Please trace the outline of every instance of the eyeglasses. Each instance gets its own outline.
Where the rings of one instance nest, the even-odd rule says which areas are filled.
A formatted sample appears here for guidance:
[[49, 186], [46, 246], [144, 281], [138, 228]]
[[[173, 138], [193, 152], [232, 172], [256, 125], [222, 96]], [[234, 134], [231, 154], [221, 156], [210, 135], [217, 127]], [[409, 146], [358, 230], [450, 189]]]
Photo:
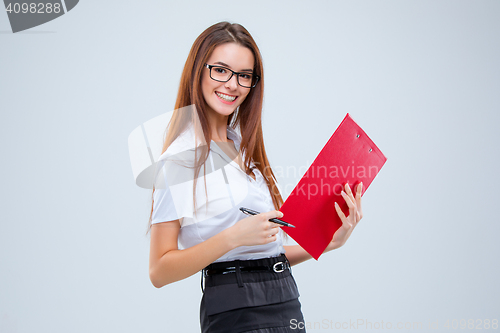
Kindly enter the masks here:
[[205, 64], [204, 66], [210, 70], [210, 77], [214, 80], [220, 82], [226, 82], [230, 80], [232, 76], [236, 74], [238, 84], [243, 87], [247, 88], [251, 88], [255, 87], [260, 77], [250, 72], [235, 72], [225, 67]]

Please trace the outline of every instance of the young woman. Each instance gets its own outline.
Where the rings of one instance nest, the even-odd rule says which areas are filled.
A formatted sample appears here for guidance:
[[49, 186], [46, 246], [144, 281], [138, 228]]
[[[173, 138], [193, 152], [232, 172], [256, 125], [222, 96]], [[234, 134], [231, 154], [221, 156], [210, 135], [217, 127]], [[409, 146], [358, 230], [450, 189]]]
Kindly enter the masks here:
[[[299, 246], [284, 246], [281, 226], [268, 220], [284, 216], [279, 210], [283, 202], [264, 149], [261, 119], [264, 83], [264, 75], [260, 51], [248, 31], [240, 25], [221, 22], [208, 28], [194, 42], [183, 70], [174, 113], [170, 122], [159, 164], [150, 219], [150, 278], [154, 286], [158, 288], [202, 271], [202, 297], [200, 315], [202, 332], [300, 332], [292, 323], [303, 322], [297, 287], [289, 268], [312, 257]], [[342, 194], [351, 210], [347, 218], [337, 206], [337, 212], [343, 223], [334, 236], [326, 251], [338, 248], [344, 244], [361, 218], [361, 183], [354, 195], [347, 184]], [[246, 207], [263, 213], [248, 218], [238, 207]]]

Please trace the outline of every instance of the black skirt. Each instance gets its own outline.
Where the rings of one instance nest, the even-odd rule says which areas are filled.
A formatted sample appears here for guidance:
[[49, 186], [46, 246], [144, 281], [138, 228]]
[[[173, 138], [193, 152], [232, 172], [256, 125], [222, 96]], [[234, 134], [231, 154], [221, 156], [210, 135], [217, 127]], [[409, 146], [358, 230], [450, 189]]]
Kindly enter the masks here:
[[[220, 333], [224, 332], [233, 333], [241, 332], [252, 333], [271, 333], [306, 332], [298, 328], [297, 323], [304, 321], [299, 300], [299, 293], [290, 269], [286, 269], [281, 272], [269, 271], [239, 271], [226, 274], [218, 274], [206, 277], [202, 271], [202, 287], [204, 291], [200, 307], [200, 321], [202, 333]], [[225, 267], [234, 267], [239, 264], [243, 266], [253, 265], [264, 266], [270, 266], [281, 261], [288, 261], [283, 253], [278, 257], [210, 264], [206, 269]], [[205, 282], [203, 287], [203, 277]]]

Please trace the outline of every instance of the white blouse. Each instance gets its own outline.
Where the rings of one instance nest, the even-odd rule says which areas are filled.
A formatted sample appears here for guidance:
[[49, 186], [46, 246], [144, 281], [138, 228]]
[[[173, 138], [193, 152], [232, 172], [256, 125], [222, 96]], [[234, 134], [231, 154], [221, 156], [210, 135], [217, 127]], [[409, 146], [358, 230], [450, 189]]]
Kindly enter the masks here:
[[[256, 180], [246, 174], [235, 161], [231, 160], [215, 142], [211, 142], [209, 155], [205, 163], [200, 170], [196, 186], [195, 207], [193, 203], [193, 187], [195, 154], [200, 154], [201, 145], [196, 143], [192, 126], [186, 129], [168, 148], [158, 159], [153, 203], [152, 224], [160, 223], [179, 219], [181, 227], [178, 238], [179, 248], [183, 249], [191, 247], [204, 241], [248, 216], [241, 212], [238, 208], [243, 207], [260, 212], [266, 212], [275, 209], [265, 179], [257, 168], [253, 170]], [[276, 241], [264, 245], [248, 246], [242, 246], [229, 251], [215, 261], [246, 260], [277, 256], [285, 251], [283, 245], [283, 233], [280, 228]], [[226, 136], [234, 142], [236, 148], [239, 152], [241, 137], [237, 131], [228, 126]]]

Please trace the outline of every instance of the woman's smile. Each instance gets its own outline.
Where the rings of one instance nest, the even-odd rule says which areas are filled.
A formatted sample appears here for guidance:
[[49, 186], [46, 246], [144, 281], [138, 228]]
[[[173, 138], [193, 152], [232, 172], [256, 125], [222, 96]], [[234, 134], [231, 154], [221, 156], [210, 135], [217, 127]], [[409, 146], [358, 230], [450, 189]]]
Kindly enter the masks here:
[[238, 82], [238, 75], [233, 74], [228, 81], [223, 82], [224, 76], [221, 81], [216, 80], [211, 77], [213, 70], [213, 75], [229, 73], [227, 69], [237, 72], [250, 72], [254, 67], [255, 61], [252, 51], [246, 47], [236, 43], [224, 43], [216, 47], [211, 55], [207, 60], [206, 63], [213, 66], [220, 66], [223, 68], [227, 68], [226, 71], [221, 73], [216, 72], [217, 68], [210, 69], [205, 67], [202, 74], [201, 83], [202, 92], [204, 99], [208, 106], [207, 113], [208, 118], [216, 117], [224, 127], [227, 125], [227, 120], [218, 117], [220, 116], [226, 117], [231, 114], [243, 103], [250, 92], [251, 88], [241, 86]]
[[227, 104], [232, 105], [234, 102], [238, 97], [239, 96], [225, 94], [217, 91], [215, 93], [221, 101], [223, 103]]

